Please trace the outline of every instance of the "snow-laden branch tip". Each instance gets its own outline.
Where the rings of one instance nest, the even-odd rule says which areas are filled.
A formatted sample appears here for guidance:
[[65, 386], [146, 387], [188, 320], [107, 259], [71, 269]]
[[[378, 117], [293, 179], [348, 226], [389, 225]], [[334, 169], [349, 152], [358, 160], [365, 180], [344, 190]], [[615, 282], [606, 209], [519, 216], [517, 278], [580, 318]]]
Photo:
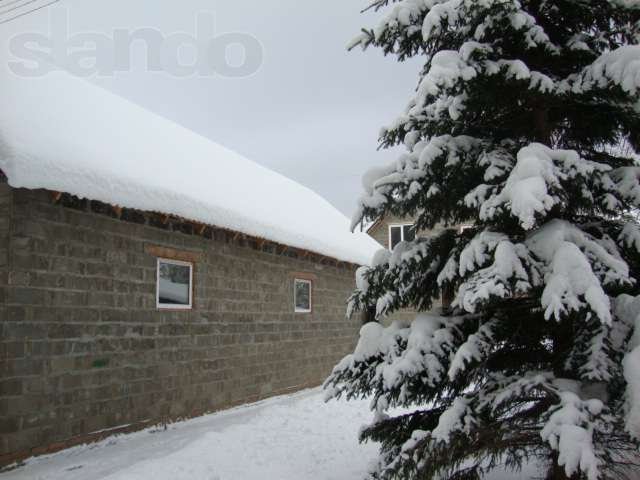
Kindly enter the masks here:
[[559, 405], [552, 408], [549, 413], [549, 417], [541, 433], [542, 438], [559, 454], [558, 464], [563, 467], [568, 477], [572, 477], [575, 473], [584, 473], [589, 480], [598, 480], [600, 476], [601, 461], [597, 455], [593, 440], [594, 425], [597, 416], [601, 414], [604, 406], [600, 400], [593, 400], [583, 401], [574, 392], [560, 392], [561, 401]]
[[574, 93], [584, 93], [596, 88], [608, 88], [612, 85], [616, 85], [629, 94], [636, 96], [640, 87], [640, 45], [626, 45], [601, 55], [595, 62], [586, 68], [579, 74], [573, 76], [562, 82], [561, 91], [570, 91]]

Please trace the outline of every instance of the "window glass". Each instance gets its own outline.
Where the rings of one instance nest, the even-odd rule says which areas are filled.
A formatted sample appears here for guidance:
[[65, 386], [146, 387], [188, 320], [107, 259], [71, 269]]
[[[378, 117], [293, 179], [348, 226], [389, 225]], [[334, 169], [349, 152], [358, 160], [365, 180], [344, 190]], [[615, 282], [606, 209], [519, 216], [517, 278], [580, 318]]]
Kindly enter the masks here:
[[158, 269], [157, 302], [159, 307], [172, 308], [191, 308], [191, 293], [192, 265], [187, 263], [158, 259]]
[[414, 241], [416, 236], [415, 234], [415, 230], [414, 225], [407, 225], [403, 226], [403, 240], [407, 242], [409, 242]]
[[390, 228], [390, 243], [389, 247], [392, 251], [396, 245], [402, 241], [402, 227], [398, 226], [393, 226], [391, 227]]
[[409, 242], [414, 241], [416, 237], [415, 226], [411, 224], [406, 225], [398, 225], [389, 227], [389, 247], [392, 251], [401, 241], [405, 241]]
[[312, 284], [311, 281], [295, 279], [294, 292], [295, 312], [311, 312], [311, 288]]

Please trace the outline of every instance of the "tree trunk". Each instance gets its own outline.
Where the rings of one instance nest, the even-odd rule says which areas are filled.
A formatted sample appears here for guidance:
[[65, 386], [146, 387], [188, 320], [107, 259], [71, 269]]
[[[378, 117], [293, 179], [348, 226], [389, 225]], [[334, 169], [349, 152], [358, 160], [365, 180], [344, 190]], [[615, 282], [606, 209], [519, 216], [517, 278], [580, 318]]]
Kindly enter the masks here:
[[534, 129], [537, 141], [551, 148], [551, 130], [548, 115], [548, 110], [541, 108], [536, 108], [533, 112]]

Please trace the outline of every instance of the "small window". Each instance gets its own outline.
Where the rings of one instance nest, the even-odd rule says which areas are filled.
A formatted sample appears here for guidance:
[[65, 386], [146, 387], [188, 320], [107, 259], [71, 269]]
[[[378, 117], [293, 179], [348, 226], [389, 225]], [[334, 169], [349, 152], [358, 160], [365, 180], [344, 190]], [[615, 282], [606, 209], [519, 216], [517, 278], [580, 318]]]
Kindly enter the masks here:
[[403, 241], [410, 242], [414, 241], [416, 237], [415, 232], [414, 225], [404, 225], [403, 228]]
[[392, 250], [401, 242], [404, 241], [410, 242], [415, 240], [416, 236], [415, 228], [413, 224], [406, 224], [402, 225], [393, 225], [389, 226], [389, 249]]
[[391, 226], [390, 229], [390, 242], [389, 246], [390, 250], [393, 250], [402, 240], [403, 230], [401, 226]]
[[164, 259], [158, 259], [157, 266], [157, 307], [160, 309], [192, 309], [192, 293], [193, 265], [190, 263]]
[[294, 297], [295, 313], [310, 313], [312, 310], [312, 282], [309, 280], [295, 279], [294, 284]]

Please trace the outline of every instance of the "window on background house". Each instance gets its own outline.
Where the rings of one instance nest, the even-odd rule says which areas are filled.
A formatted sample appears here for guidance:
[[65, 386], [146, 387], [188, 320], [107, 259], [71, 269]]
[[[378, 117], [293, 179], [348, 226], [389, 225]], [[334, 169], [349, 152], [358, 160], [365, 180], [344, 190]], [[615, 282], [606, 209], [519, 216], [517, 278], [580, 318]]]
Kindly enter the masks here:
[[405, 241], [409, 242], [415, 240], [416, 237], [414, 225], [412, 224], [406, 224], [402, 225], [389, 225], [389, 249], [393, 250], [400, 242]]
[[296, 313], [310, 313], [312, 310], [312, 280], [294, 279], [294, 304]]
[[157, 262], [157, 307], [160, 309], [182, 309], [186, 310], [192, 308], [192, 302], [193, 264], [181, 261], [164, 259], [159, 258]]

